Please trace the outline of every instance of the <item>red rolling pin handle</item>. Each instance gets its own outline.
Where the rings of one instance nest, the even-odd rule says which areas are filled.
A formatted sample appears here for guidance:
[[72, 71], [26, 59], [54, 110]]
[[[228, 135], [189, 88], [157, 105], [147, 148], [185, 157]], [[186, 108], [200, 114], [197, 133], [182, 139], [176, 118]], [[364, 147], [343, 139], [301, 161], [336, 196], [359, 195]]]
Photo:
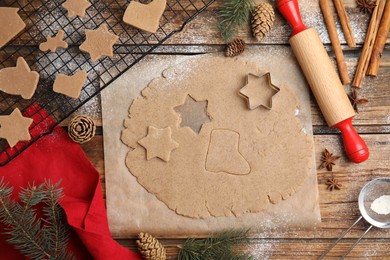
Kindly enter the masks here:
[[[352, 126], [352, 122], [353, 116], [340, 122], [332, 126], [338, 128], [341, 132], [346, 152], [350, 160], [356, 163], [360, 163], [368, 159], [369, 155], [369, 151], [366, 144], [362, 138], [358, 134]], [[289, 22], [292, 27], [293, 31], [293, 36], [298, 34], [308, 29], [303, 23], [301, 17], [298, 2], [297, 0], [277, 0], [276, 3], [279, 10], [285, 19]]]

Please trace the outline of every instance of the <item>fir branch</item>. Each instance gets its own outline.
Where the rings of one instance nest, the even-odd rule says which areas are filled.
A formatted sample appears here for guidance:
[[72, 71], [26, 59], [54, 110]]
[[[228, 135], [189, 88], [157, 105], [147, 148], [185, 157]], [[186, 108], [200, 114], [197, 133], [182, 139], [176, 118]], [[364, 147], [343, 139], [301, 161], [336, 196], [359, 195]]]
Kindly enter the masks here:
[[0, 181], [0, 220], [7, 226], [4, 233], [10, 235], [10, 238], [6, 241], [15, 246], [19, 250], [33, 259], [40, 255], [43, 258], [51, 257], [43, 248], [39, 238], [37, 235], [39, 228], [41, 222], [39, 220], [35, 221], [36, 216], [35, 212], [27, 210], [22, 217], [24, 210], [20, 205], [11, 199], [13, 188], [9, 188], [7, 183], [5, 185], [3, 177]]
[[230, 42], [236, 34], [238, 28], [248, 23], [250, 17], [250, 13], [253, 9], [254, 5], [254, 0], [225, 0], [225, 1], [221, 8], [219, 12], [220, 19], [217, 25], [217, 27], [220, 32], [222, 37], [226, 42]]
[[224, 259], [244, 260], [251, 259], [255, 258], [245, 253], [238, 253], [234, 250], [234, 246], [246, 245], [249, 242], [248, 235], [249, 230], [228, 230], [228, 231], [216, 234], [207, 238], [203, 239], [195, 239], [191, 238], [186, 240], [180, 250], [178, 260], [201, 260]]
[[[4, 234], [10, 235], [7, 241], [17, 249], [24, 255], [31, 259], [73, 259], [73, 255], [66, 251], [68, 240], [68, 226], [63, 220], [63, 211], [59, 205], [59, 201], [62, 196], [62, 189], [58, 189], [59, 183], [53, 185], [49, 181], [36, 187], [34, 184], [22, 189], [19, 195], [21, 204], [11, 199], [13, 188], [4, 183], [3, 177], [0, 181], [0, 221], [6, 225]], [[43, 209], [43, 214], [46, 218], [38, 218], [34, 207], [43, 201], [45, 205]]]
[[60, 182], [53, 185], [50, 181], [46, 181], [44, 185], [46, 195], [43, 200], [46, 206], [43, 208], [43, 212], [46, 218], [45, 219], [46, 225], [42, 226], [42, 231], [43, 235], [47, 240], [45, 244], [49, 248], [53, 255], [60, 259], [67, 259], [67, 254], [66, 247], [60, 245], [66, 245], [68, 241], [69, 228], [67, 224], [63, 222], [64, 216], [63, 209], [60, 207], [59, 202], [63, 195], [63, 189], [59, 188]]

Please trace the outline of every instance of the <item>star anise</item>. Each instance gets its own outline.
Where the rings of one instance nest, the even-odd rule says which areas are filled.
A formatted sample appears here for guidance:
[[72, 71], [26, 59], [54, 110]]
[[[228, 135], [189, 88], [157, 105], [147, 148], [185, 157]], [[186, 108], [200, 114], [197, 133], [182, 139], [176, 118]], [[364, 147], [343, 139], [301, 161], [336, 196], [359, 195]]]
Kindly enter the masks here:
[[328, 185], [327, 190], [331, 191], [335, 190], [339, 190], [343, 187], [342, 186], [338, 181], [338, 180], [333, 177], [332, 177], [327, 180], [326, 185]]
[[356, 0], [356, 3], [361, 12], [366, 13], [372, 13], [373, 10], [376, 6], [376, 4], [374, 0]]
[[356, 90], [353, 90], [348, 96], [353, 107], [356, 112], [359, 113], [358, 106], [360, 104], [366, 103], [369, 101], [366, 99], [360, 99], [359, 100], [358, 95]]
[[335, 161], [341, 157], [339, 156], [335, 156], [326, 149], [325, 149], [321, 158], [322, 163], [321, 164], [319, 168], [320, 169], [326, 168], [328, 171], [332, 171], [332, 166], [335, 165]]

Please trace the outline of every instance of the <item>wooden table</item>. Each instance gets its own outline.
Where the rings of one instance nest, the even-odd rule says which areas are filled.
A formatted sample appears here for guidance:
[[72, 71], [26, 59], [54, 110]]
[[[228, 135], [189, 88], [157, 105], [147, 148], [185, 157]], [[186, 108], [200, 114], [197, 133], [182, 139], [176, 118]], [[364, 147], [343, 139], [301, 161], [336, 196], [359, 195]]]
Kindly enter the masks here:
[[[390, 176], [390, 55], [389, 48], [384, 54], [380, 72], [377, 78], [366, 78], [364, 86], [359, 92], [359, 96], [369, 99], [369, 103], [360, 106], [360, 112], [353, 121], [357, 130], [366, 141], [371, 151], [371, 157], [367, 162], [357, 165], [348, 161], [342, 147], [341, 138], [337, 130], [328, 128], [314, 100], [312, 99], [312, 114], [316, 155], [318, 166], [322, 151], [326, 148], [332, 152], [342, 156], [334, 168], [334, 175], [343, 185], [342, 190], [328, 191], [325, 182], [332, 174], [324, 170], [318, 170], [318, 180], [322, 221], [321, 227], [313, 231], [297, 230], [277, 230], [252, 235], [249, 247], [239, 249], [253, 254], [258, 258], [281, 258], [286, 259], [297, 258], [316, 258], [322, 254], [334, 240], [360, 216], [357, 203], [358, 194], [363, 185], [374, 178]], [[175, 35], [163, 46], [157, 49], [155, 53], [164, 54], [195, 54], [217, 52], [223, 51], [225, 47], [215, 27], [217, 21], [215, 12], [223, 0], [219, 0], [188, 25], [183, 32]], [[359, 49], [349, 49], [339, 28], [339, 32], [351, 78], [354, 74], [369, 21], [369, 15], [362, 14], [355, 6], [354, 0], [344, 0]], [[349, 255], [353, 258], [390, 258], [390, 230], [373, 229]], [[103, 189], [105, 184], [104, 171], [103, 139], [102, 134], [100, 108], [88, 105], [75, 113], [82, 114], [88, 114], [94, 117], [99, 124], [98, 135], [90, 142], [81, 146], [100, 173]], [[257, 43], [251, 35], [248, 27], [239, 31], [238, 36], [244, 39], [248, 44], [250, 48], [255, 45], [263, 46], [268, 45], [274, 48], [287, 45], [291, 29], [278, 13], [272, 31], [261, 43]], [[327, 49], [331, 50], [330, 42], [318, 5], [318, 1], [301, 0], [301, 10], [307, 25], [316, 27]], [[334, 257], [339, 257], [344, 253], [367, 226], [367, 224], [359, 224], [339, 245], [332, 250], [329, 256]], [[169, 257], [175, 258], [179, 250], [177, 246], [183, 243], [185, 237], [167, 237], [160, 240], [166, 248]], [[135, 238], [117, 239], [122, 245], [135, 250]], [[350, 87], [346, 87], [346, 91], [350, 93]]]

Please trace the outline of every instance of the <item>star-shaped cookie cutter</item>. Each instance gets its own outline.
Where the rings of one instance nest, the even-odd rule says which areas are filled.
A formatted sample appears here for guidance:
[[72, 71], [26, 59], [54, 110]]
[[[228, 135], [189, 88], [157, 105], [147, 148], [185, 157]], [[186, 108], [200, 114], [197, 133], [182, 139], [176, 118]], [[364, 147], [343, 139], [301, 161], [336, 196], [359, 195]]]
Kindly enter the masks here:
[[[247, 76], [246, 85], [241, 89], [239, 93], [243, 97], [247, 100], [249, 109], [253, 110], [261, 106], [269, 110], [273, 109], [272, 108], [272, 102], [273, 96], [279, 92], [281, 89], [271, 83], [271, 76], [269, 72], [261, 76], [250, 73], [249, 72]], [[256, 81], [263, 81], [260, 84]]]

